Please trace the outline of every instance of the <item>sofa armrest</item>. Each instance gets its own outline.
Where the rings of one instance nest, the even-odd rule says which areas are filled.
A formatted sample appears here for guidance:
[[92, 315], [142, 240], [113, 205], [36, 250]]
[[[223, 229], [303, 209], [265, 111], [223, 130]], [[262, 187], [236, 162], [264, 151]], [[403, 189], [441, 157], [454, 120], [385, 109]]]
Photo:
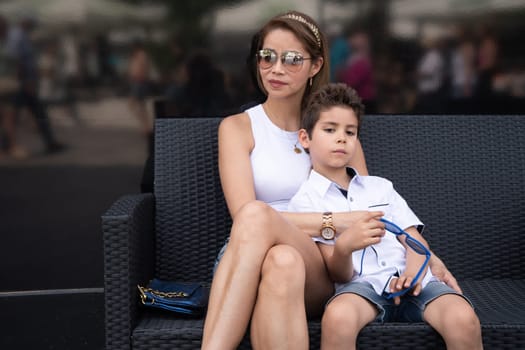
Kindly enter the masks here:
[[145, 194], [127, 195], [118, 199], [102, 217], [104, 253], [105, 320], [106, 349], [130, 349], [131, 335], [132, 329], [136, 326], [139, 311], [138, 302], [137, 284], [144, 284], [153, 277], [155, 261], [154, 254], [154, 196], [150, 193]]

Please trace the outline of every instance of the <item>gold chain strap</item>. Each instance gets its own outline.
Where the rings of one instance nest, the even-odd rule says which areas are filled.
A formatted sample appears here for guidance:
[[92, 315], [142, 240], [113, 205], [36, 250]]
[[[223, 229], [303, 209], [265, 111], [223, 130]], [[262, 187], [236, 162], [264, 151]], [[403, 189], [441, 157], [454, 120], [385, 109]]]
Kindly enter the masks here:
[[[189, 295], [190, 294], [180, 291], [170, 292], [166, 292], [160, 291], [145, 287], [138, 286], [142, 303], [145, 304], [147, 297], [146, 292], [148, 292], [155, 295], [159, 297], [170, 298], [177, 298], [188, 297]], [[152, 302], [154, 302], [153, 299]]]

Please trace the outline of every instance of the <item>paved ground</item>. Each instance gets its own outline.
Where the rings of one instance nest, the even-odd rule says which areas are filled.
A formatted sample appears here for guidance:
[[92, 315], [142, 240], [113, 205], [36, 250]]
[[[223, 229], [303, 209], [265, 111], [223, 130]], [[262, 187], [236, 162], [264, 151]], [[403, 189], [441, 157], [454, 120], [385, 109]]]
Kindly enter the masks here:
[[43, 155], [41, 141], [33, 121], [29, 115], [22, 115], [19, 122], [18, 132], [19, 142], [29, 152], [29, 157], [21, 160], [6, 157], [0, 158], [0, 167], [26, 167], [64, 165], [97, 166], [142, 165], [146, 150], [145, 141], [139, 131], [139, 125], [136, 119], [131, 116], [125, 98], [109, 97], [91, 102], [78, 102], [78, 109], [79, 117], [77, 121], [70, 116], [67, 109], [61, 106], [55, 106], [48, 109], [54, 132], [59, 140], [69, 145], [67, 151], [52, 155]]
[[79, 103], [79, 121], [72, 120], [63, 107], [49, 108], [51, 119], [57, 137], [68, 146], [64, 152], [52, 155], [42, 155], [40, 141], [31, 118], [22, 116], [19, 125], [19, 140], [31, 156], [21, 160], [0, 158], [0, 235], [3, 239], [0, 245], [0, 307], [2, 314], [0, 325], [0, 349], [103, 349], [103, 283], [102, 238], [100, 226], [100, 216], [119, 195], [140, 192], [140, 180], [147, 151], [146, 139], [140, 134], [138, 124], [130, 114], [124, 99], [111, 97], [92, 102]]

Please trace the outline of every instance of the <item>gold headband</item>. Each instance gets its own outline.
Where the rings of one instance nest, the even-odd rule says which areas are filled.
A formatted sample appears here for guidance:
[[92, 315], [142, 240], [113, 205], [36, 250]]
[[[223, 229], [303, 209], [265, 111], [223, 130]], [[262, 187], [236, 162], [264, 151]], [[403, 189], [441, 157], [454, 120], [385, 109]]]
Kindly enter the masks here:
[[287, 18], [295, 20], [304, 24], [309, 28], [314, 35], [316, 39], [319, 48], [321, 48], [321, 38], [319, 33], [319, 29], [313, 24], [309, 22], [303, 17], [299, 15], [291, 13], [283, 16], [283, 18]]

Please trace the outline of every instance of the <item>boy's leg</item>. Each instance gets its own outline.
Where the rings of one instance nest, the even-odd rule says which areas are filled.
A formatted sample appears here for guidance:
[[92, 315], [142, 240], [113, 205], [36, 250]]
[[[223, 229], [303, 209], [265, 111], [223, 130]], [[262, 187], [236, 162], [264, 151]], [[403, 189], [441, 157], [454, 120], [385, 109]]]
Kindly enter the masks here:
[[446, 344], [448, 350], [464, 349], [473, 350], [483, 349], [480, 322], [472, 307], [463, 297], [455, 294], [446, 294], [438, 297], [429, 303], [425, 309], [423, 316], [425, 321], [429, 323], [443, 338]]
[[384, 299], [376, 294], [372, 287], [366, 284], [350, 282], [344, 286], [337, 289], [336, 294], [328, 303], [323, 314], [321, 328], [321, 349], [355, 349], [357, 337], [362, 328], [375, 319], [384, 305]]
[[399, 313], [400, 321], [417, 322], [425, 321], [437, 331], [443, 338], [446, 344], [448, 350], [462, 349], [475, 350], [483, 348], [481, 334], [481, 329], [478, 317], [468, 299], [457, 292], [442, 282], [429, 282], [417, 297], [405, 295], [399, 308]]

